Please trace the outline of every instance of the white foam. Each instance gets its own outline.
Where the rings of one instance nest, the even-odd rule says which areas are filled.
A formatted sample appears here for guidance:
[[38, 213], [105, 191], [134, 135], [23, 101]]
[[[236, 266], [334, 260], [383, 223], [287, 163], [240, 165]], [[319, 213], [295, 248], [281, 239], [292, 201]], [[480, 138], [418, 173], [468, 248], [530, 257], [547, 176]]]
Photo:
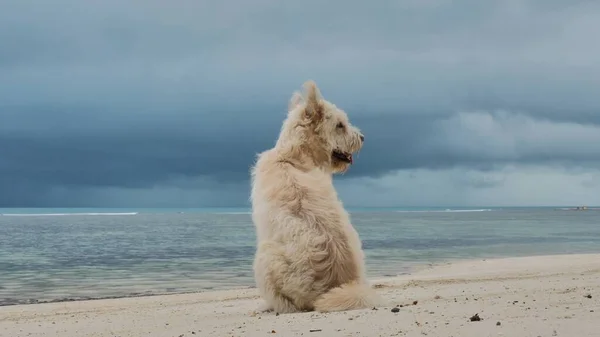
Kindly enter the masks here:
[[37, 217], [46, 216], [104, 216], [116, 216], [133, 215], [137, 215], [139, 212], [126, 212], [122, 213], [12, 213], [0, 214], [0, 216], [26, 216], [24, 217], [31, 216]]
[[444, 210], [399, 210], [394, 212], [401, 213], [445, 213], [452, 212], [450, 213], [458, 212], [456, 213], [463, 212], [481, 212], [492, 211], [492, 209], [459, 209], [461, 210], [455, 209], [448, 209]]

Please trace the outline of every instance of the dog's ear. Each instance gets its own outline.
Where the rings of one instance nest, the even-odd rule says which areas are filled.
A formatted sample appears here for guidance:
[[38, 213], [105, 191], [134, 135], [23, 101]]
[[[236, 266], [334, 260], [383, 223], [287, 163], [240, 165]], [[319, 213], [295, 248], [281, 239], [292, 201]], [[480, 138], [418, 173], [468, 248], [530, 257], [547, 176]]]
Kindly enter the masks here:
[[303, 100], [301, 93], [295, 91], [290, 99], [288, 107], [288, 111], [292, 111], [293, 110], [301, 104]]
[[310, 120], [314, 122], [319, 122], [323, 117], [323, 105], [321, 101], [322, 100], [320, 92], [315, 82], [311, 80], [304, 83], [305, 97], [305, 117]]

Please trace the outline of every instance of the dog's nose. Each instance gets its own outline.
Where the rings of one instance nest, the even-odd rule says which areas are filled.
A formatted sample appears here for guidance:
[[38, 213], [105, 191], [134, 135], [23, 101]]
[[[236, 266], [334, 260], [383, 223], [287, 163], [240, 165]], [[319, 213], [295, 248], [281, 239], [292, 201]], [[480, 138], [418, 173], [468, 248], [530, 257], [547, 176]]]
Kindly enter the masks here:
[[362, 133], [360, 136], [361, 141], [364, 142], [365, 137], [364, 136]]

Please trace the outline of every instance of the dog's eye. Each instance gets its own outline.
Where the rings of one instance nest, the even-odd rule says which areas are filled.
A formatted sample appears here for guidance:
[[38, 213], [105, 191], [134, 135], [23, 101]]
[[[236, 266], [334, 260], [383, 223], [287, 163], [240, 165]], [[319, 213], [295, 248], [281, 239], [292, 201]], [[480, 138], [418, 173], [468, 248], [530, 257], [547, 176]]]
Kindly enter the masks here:
[[340, 122], [335, 126], [339, 129], [343, 129], [345, 127], [343, 123], [341, 122]]

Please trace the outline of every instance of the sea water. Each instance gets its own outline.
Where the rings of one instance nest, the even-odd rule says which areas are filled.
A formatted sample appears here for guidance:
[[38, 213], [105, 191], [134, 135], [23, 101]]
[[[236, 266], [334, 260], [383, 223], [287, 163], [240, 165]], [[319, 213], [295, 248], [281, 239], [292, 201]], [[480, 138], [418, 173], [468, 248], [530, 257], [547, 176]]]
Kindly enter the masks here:
[[[217, 209], [0, 209], [0, 305], [76, 299], [118, 297], [189, 292], [253, 286], [252, 261], [255, 248], [255, 236], [249, 210], [241, 208]], [[351, 209], [352, 221], [362, 239], [367, 259], [368, 275], [373, 278], [403, 274], [418, 266], [462, 259], [600, 252], [600, 210], [575, 211], [561, 208], [439, 208]]]

